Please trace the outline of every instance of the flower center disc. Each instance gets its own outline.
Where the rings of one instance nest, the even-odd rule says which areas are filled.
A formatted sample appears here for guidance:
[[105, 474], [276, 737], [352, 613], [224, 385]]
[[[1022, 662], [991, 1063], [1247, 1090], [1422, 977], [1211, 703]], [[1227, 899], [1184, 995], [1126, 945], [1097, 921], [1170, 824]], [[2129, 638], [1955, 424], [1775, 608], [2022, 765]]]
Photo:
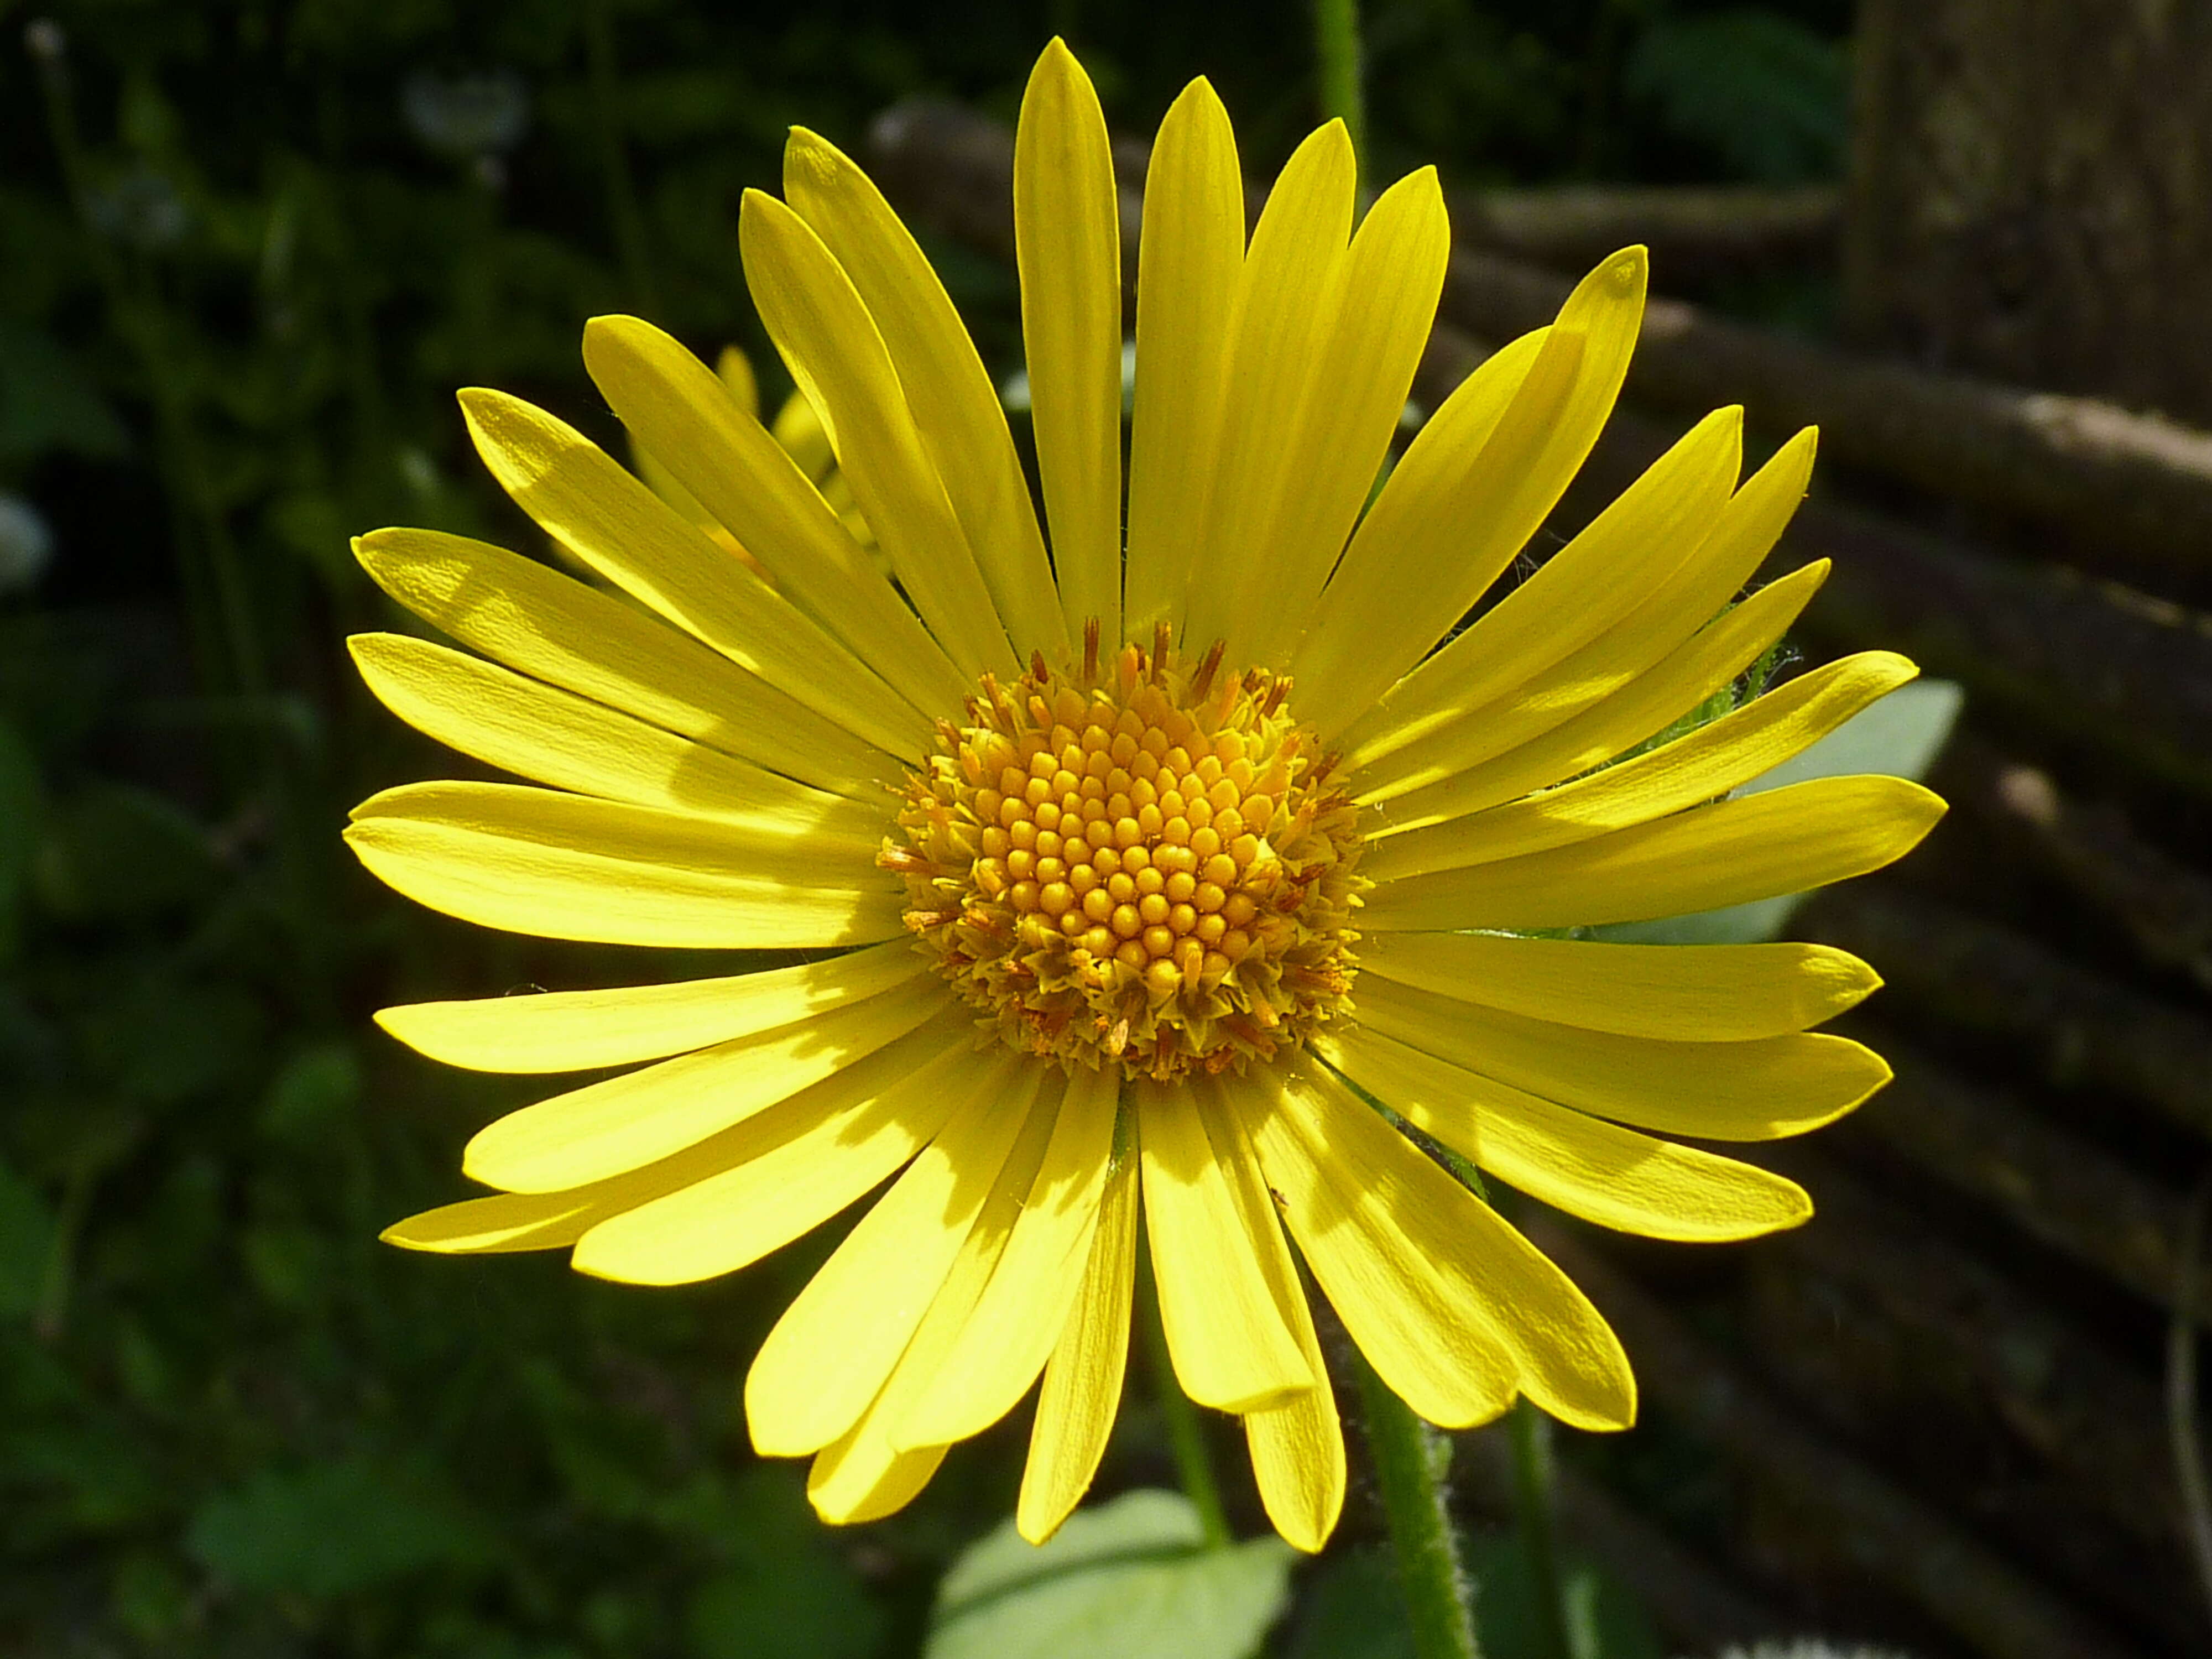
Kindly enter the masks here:
[[1348, 917], [1358, 901], [1357, 808], [1328, 782], [1335, 757], [1310, 757], [1315, 739], [1286, 710], [1289, 680], [1257, 670], [1223, 675], [1218, 646], [1194, 665], [1178, 664], [1163, 628], [1149, 653], [1132, 644], [1101, 671], [1093, 634], [1079, 677], [1053, 677], [1040, 657], [1012, 686], [987, 674], [962, 726], [940, 722], [939, 751], [910, 779], [899, 818], [908, 845], [887, 842], [882, 861], [908, 880], [908, 925], [939, 957], [945, 976], [1018, 1048], [1089, 1067], [1117, 1063], [1127, 1075], [1167, 1080], [1198, 1067], [1215, 1073], [1270, 1056], [1345, 1008], [1356, 966]]

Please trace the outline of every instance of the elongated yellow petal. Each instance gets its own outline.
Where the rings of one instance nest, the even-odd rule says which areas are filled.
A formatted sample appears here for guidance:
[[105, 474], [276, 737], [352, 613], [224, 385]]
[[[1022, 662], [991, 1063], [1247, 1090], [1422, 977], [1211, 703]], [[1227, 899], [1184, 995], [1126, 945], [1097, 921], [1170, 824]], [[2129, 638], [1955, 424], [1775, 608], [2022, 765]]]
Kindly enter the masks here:
[[977, 1433], [1010, 1412], [1042, 1372], [1075, 1304], [1091, 1252], [1115, 1138], [1120, 1079], [1113, 1073], [1079, 1071], [1066, 1083], [1051, 1141], [1006, 1247], [981, 1295], [927, 1389], [890, 1431], [895, 1444], [909, 1447], [947, 1443]]
[[828, 838], [815, 843], [803, 823], [700, 817], [515, 786], [444, 782], [389, 790], [357, 807], [344, 838], [370, 872], [416, 902], [479, 925], [548, 937], [608, 943], [707, 948], [808, 948], [872, 944], [900, 933], [902, 898], [865, 854]]
[[[943, 1072], [945, 1060], [968, 1051], [966, 1023], [950, 1009], [822, 1081], [653, 1162], [580, 1185], [540, 1193], [498, 1194], [427, 1212], [386, 1230], [386, 1239], [409, 1248], [447, 1254], [536, 1249], [575, 1245], [603, 1224], [747, 1165], [769, 1194], [762, 1206], [726, 1221], [747, 1230], [761, 1254], [778, 1247], [866, 1188], [864, 1184], [836, 1203], [824, 1197], [860, 1159], [877, 1155], [866, 1148], [848, 1158], [842, 1142], [847, 1133], [878, 1149], [898, 1132], [878, 1098], [918, 1075]], [[808, 1202], [826, 1205], [808, 1220]], [[798, 1190], [781, 1190], [787, 1176]]]
[[[1303, 1254], [1344, 1326], [1385, 1382], [1425, 1419], [1445, 1426], [1469, 1426], [1492, 1419], [1510, 1407], [1517, 1389], [1514, 1356], [1479, 1310], [1456, 1263], [1468, 1249], [1462, 1234], [1474, 1200], [1443, 1197], [1398, 1155], [1403, 1140], [1369, 1109], [1299, 1079], [1290, 1094], [1283, 1072], [1271, 1067], [1229, 1087], [1229, 1097]], [[1452, 1231], [1448, 1255], [1432, 1261], [1425, 1253], [1441, 1218]]]
[[372, 578], [398, 603], [451, 636], [515, 671], [806, 783], [874, 801], [899, 769], [879, 750], [681, 633], [546, 567], [486, 544], [431, 531], [387, 529], [356, 539], [355, 553]]
[[586, 324], [583, 352], [587, 370], [622, 422], [766, 568], [780, 589], [838, 636], [918, 708], [956, 708], [973, 687], [880, 574], [797, 465], [758, 422], [738, 406], [713, 373], [666, 333], [635, 318], [601, 317]]
[[963, 1045], [939, 1040], [938, 1052], [918, 1066], [909, 1048], [898, 1071], [879, 1063], [889, 1051], [880, 1051], [748, 1121], [760, 1132], [749, 1156], [726, 1170], [603, 1220], [581, 1237], [573, 1261], [577, 1270], [628, 1283], [664, 1285], [693, 1282], [735, 1271], [777, 1249], [846, 1207], [911, 1160], [938, 1133], [985, 1065]]
[[1064, 656], [1067, 641], [1030, 490], [995, 388], [945, 289], [915, 240], [862, 171], [826, 140], [803, 127], [793, 127], [784, 155], [784, 195], [850, 277], [884, 338], [919, 434], [957, 514], [1019, 657], [1041, 647], [1053, 661]]
[[832, 1525], [860, 1524], [895, 1514], [920, 1494], [941, 1464], [948, 1449], [939, 1446], [904, 1453], [893, 1451], [880, 1436], [868, 1434], [864, 1425], [856, 1427], [832, 1446], [822, 1449], [810, 1467], [806, 1492], [819, 1519]]
[[964, 1339], [982, 1297], [1006, 1254], [1028, 1195], [1034, 1190], [1060, 1117], [1060, 1079], [1048, 1076], [1036, 1091], [1037, 1098], [989, 1196], [911, 1340], [860, 1426], [867, 1436], [880, 1437], [890, 1450], [903, 1453], [946, 1443], [928, 1431], [920, 1408], [941, 1383], [959, 1387], [957, 1369], [963, 1355], [973, 1351]]
[[1856, 776], [1818, 780], [1709, 805], [1567, 847], [1389, 884], [1371, 895], [1360, 919], [1363, 928], [1437, 930], [1474, 928], [1529, 930], [1678, 915], [1822, 886], [1881, 867], [1909, 852], [1943, 814], [1944, 804], [1925, 788], [1895, 777]]
[[465, 1200], [416, 1214], [384, 1229], [380, 1240], [409, 1249], [436, 1254], [508, 1253], [566, 1247], [574, 1243], [600, 1212], [592, 1196], [586, 1192], [566, 1191], [545, 1194], [501, 1194]]
[[1269, 547], [1265, 560], [1245, 568], [1238, 605], [1239, 633], [1231, 637], [1230, 658], [1272, 666], [1285, 664], [1372, 489], [1401, 419], [1416, 368], [1429, 337], [1450, 250], [1449, 221], [1433, 167], [1407, 175], [1376, 200], [1354, 235], [1344, 263], [1340, 295], [1326, 331], [1316, 343], [1312, 381], [1291, 442], [1280, 460], [1284, 483], [1267, 531]]
[[607, 1178], [664, 1158], [812, 1085], [915, 1029], [945, 1006], [940, 988], [920, 979], [828, 1012], [592, 1084], [508, 1114], [478, 1132], [465, 1151], [464, 1171], [473, 1178], [507, 1190], [544, 1193]]
[[[1359, 785], [1362, 801], [1385, 801], [1441, 781], [1448, 791], [1467, 775], [1626, 692], [1641, 696], [1644, 681], [1729, 603], [1771, 551], [1805, 493], [1805, 478], [1812, 469], [1814, 435], [1808, 427], [1775, 453], [1726, 503], [1686, 561], [1644, 594], [1626, 617], [1482, 708], [1384, 764], [1385, 781], [1370, 775]], [[1702, 698], [1695, 696], [1642, 726], [1628, 742], [1647, 736]], [[1536, 780], [1547, 784], [1573, 775], [1572, 769]]]
[[402, 719], [449, 747], [538, 782], [603, 799], [706, 816], [769, 814], [818, 824], [834, 837], [862, 839], [882, 816], [879, 805], [818, 790], [598, 704], [486, 662], [410, 636], [381, 634], [352, 636], [349, 649], [370, 691]]
[[[1420, 1413], [1449, 1427], [1466, 1424], [1468, 1403], [1492, 1415], [1506, 1403], [1460, 1384], [1432, 1401], [1455, 1412], [1440, 1419], [1392, 1376], [1395, 1369], [1418, 1383], [1464, 1344], [1462, 1331], [1472, 1328], [1507, 1355], [1518, 1389], [1564, 1423], [1590, 1430], [1624, 1429], [1635, 1420], [1636, 1385], [1618, 1340], [1580, 1291], [1525, 1239], [1321, 1067], [1302, 1058], [1274, 1073], [1282, 1088], [1274, 1103], [1247, 1121], [1273, 1184], [1284, 1193], [1291, 1224], [1337, 1310], [1385, 1382]], [[1323, 1238], [1330, 1230], [1367, 1237], [1367, 1248], [1385, 1258], [1381, 1275], [1351, 1279], [1340, 1296], [1323, 1266]], [[1382, 1340], [1374, 1347], [1353, 1321], [1353, 1306]], [[1408, 1337], [1429, 1349], [1416, 1360], [1401, 1347]], [[1418, 1275], [1418, 1301], [1406, 1295]]]
[[748, 191], [740, 214], [740, 239], [747, 280], [763, 323], [803, 392], [828, 422], [836, 442], [841, 471], [919, 611], [956, 665], [971, 678], [987, 670], [1006, 673], [1016, 661], [959, 519], [927, 451], [882, 336], [851, 279], [812, 230], [787, 204], [759, 191]]
[[504, 490], [550, 535], [606, 579], [768, 683], [884, 750], [911, 762], [927, 746], [928, 720], [844, 646], [571, 427], [522, 400], [493, 391], [471, 388], [459, 397], [477, 453]]
[[1684, 1041], [1741, 1041], [1796, 1033], [1848, 1011], [1881, 983], [1867, 964], [1832, 947], [1796, 943], [1654, 947], [1492, 934], [1391, 933], [1367, 938], [1359, 948], [1363, 988], [1371, 975], [1463, 1001], [1570, 1026], [1628, 1036]]
[[[1472, 626], [1413, 670], [1343, 730], [1348, 763], [1378, 776], [1421, 764], [1423, 740], [1468, 719], [1615, 625], [1688, 559], [1731, 497], [1741, 458], [1741, 410], [1730, 407], [1707, 416], [1547, 563]], [[1384, 757], [1395, 757], [1396, 766], [1376, 766]]]
[[664, 1058], [787, 1024], [888, 989], [929, 970], [906, 940], [896, 940], [826, 960], [752, 974], [627, 988], [405, 1005], [379, 1010], [376, 1022], [398, 1040], [443, 1064], [504, 1073], [544, 1073], [600, 1068]]
[[1370, 1030], [1340, 1038], [1322, 1037], [1315, 1049], [1330, 1065], [1425, 1132], [1528, 1195], [1596, 1224], [1644, 1236], [1692, 1243], [1739, 1240], [1800, 1224], [1813, 1213], [1810, 1200], [1795, 1183], [1753, 1166], [1646, 1136], [1565, 1108], [1450, 1065]]
[[1395, 474], [1322, 599], [1293, 669], [1309, 707], [1327, 711], [1320, 734], [1329, 741], [1443, 639], [1543, 523], [1587, 456], [1612, 409], [1640, 326], [1647, 278], [1644, 250], [1634, 247], [1609, 258], [1577, 286], [1531, 360], [1511, 404], [1480, 446], [1439, 441], [1437, 460], [1408, 477], [1398, 502], [1384, 507], [1400, 481]]
[[[1360, 799], [1377, 810], [1380, 836], [1406, 832], [1512, 799], [1528, 790], [1577, 775], [1620, 754], [1693, 709], [1729, 684], [1783, 635], [1823, 581], [1830, 567], [1825, 559], [1790, 574], [1737, 605], [1651, 667], [1600, 701], [1497, 757], [1401, 794], [1385, 788]], [[1455, 734], [1438, 734], [1441, 744]]]
[[1243, 1415], [1248, 1448], [1263, 1505], [1280, 1535], [1295, 1547], [1311, 1553], [1322, 1548], [1340, 1517], [1346, 1489], [1346, 1467], [1341, 1426], [1306, 1296], [1254, 1149], [1216, 1079], [1206, 1079], [1193, 1085], [1193, 1103], [1221, 1158], [1243, 1225], [1254, 1241], [1257, 1260], [1280, 1315], [1295, 1336], [1318, 1385]]
[[748, 1374], [744, 1397], [754, 1448], [763, 1455], [793, 1455], [817, 1451], [848, 1434], [876, 1398], [922, 1321], [994, 1191], [1028, 1119], [1039, 1083], [1037, 1069], [1008, 1049], [966, 1091], [944, 1129], [860, 1221], [771, 1330]]
[[1186, 645], [1201, 652], [1218, 638], [1230, 641], [1231, 661], [1246, 659], [1242, 597], [1276, 555], [1273, 531], [1289, 491], [1307, 483], [1292, 473], [1300, 424], [1310, 399], [1336, 393], [1317, 386], [1322, 346], [1338, 312], [1353, 210], [1356, 163], [1343, 123], [1332, 121], [1310, 136], [1295, 151], [1269, 194], [1243, 265], [1236, 303], [1219, 447], [1204, 529], [1186, 555], [1194, 575], [1186, 595]]
[[1727, 1042], [1669, 1042], [1583, 1030], [1460, 1001], [1381, 978], [1361, 981], [1360, 1016], [1363, 1025], [1454, 1063], [1560, 1103], [1648, 1128], [1713, 1139], [1762, 1140], [1805, 1132], [1850, 1111], [1889, 1079], [1889, 1070], [1876, 1054], [1854, 1042], [1826, 1034], [1797, 1034]]
[[1055, 37], [1040, 58], [1026, 88], [1017, 130], [1013, 185], [1017, 254], [1036, 451], [1064, 617], [1071, 640], [1082, 638], [1087, 621], [1097, 618], [1109, 651], [1121, 638], [1121, 363], [1122, 345], [1119, 203], [1105, 123], [1092, 84], [1064, 43]]
[[1129, 459], [1126, 622], [1128, 638], [1144, 639], [1158, 622], [1180, 631], [1194, 526], [1203, 523], [1212, 477], [1228, 372], [1227, 350], [1245, 243], [1243, 185], [1232, 128], [1211, 85], [1201, 76], [1184, 88], [1162, 122], [1147, 169], [1137, 299], [1137, 356]]
[[1163, 1323], [1178, 1380], [1193, 1401], [1225, 1411], [1243, 1412], [1279, 1403], [1318, 1382], [1272, 1292], [1261, 1262], [1261, 1248], [1237, 1203], [1235, 1187], [1186, 1090], [1141, 1082], [1133, 1086], [1139, 1116], [1146, 1218]]
[[1097, 1222], [1077, 1299], [1061, 1328], [1040, 1390], [1018, 1505], [1017, 1523], [1022, 1536], [1036, 1545], [1052, 1537], [1089, 1487], [1108, 1443], [1124, 1381], [1132, 1302], [1139, 1204], [1138, 1160], [1133, 1156], [1117, 1160], [1103, 1190]]
[[1655, 750], [1559, 787], [1381, 842], [1363, 863], [1363, 872], [1380, 882], [1529, 854], [1655, 820], [1723, 795], [1798, 754], [1878, 699], [1917, 676], [1917, 666], [1896, 653], [1868, 651], [1803, 674], [1729, 714]]

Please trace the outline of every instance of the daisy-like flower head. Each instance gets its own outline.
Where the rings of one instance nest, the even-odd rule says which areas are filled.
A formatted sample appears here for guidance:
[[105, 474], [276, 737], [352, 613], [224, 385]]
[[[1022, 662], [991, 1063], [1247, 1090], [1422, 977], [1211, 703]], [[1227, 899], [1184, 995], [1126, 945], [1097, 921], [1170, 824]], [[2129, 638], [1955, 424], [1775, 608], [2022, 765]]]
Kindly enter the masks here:
[[353, 642], [375, 694], [430, 736], [541, 786], [440, 781], [389, 790], [358, 808], [348, 838], [370, 870], [416, 900], [479, 924], [565, 939], [805, 952], [799, 965], [702, 981], [390, 1008], [384, 1026], [434, 1059], [510, 1073], [633, 1067], [510, 1114], [472, 1139], [464, 1169], [497, 1191], [398, 1224], [393, 1242], [441, 1252], [571, 1248], [580, 1270], [636, 1284], [691, 1282], [744, 1267], [890, 1182], [772, 1331], [746, 1379], [750, 1432], [762, 1453], [812, 1455], [811, 1500], [834, 1522], [884, 1516], [915, 1496], [946, 1452], [1037, 1393], [1018, 1522], [1045, 1538], [1088, 1486], [1119, 1402], [1141, 1219], [1175, 1370], [1192, 1399], [1242, 1418], [1267, 1510], [1292, 1544], [1318, 1549], [1341, 1506], [1344, 1443], [1309, 1304], [1308, 1275], [1388, 1386], [1437, 1425], [1477, 1425], [1523, 1396], [1577, 1426], [1627, 1425], [1636, 1392], [1620, 1345], [1574, 1285], [1406, 1132], [1408, 1125], [1525, 1194], [1598, 1224], [1668, 1239], [1735, 1240], [1801, 1222], [1810, 1205], [1788, 1181], [1662, 1136], [1752, 1141], [1804, 1132], [1851, 1109], [1888, 1075], [1871, 1052], [1810, 1029], [1874, 988], [1863, 963], [1811, 945], [1649, 948], [1562, 935], [1816, 887], [1898, 858], [1942, 812], [1933, 795], [1894, 778], [1839, 778], [1730, 795], [1915, 672], [1887, 653], [1849, 657], [1655, 745], [1768, 648], [1821, 580], [1815, 564], [1735, 603], [1805, 489], [1809, 432], [1739, 484], [1740, 412], [1710, 416], [1528, 579], [1460, 628], [1554, 507], [1611, 410], [1642, 317], [1643, 254], [1616, 255], [1580, 284], [1553, 326], [1507, 345], [1456, 388], [1375, 490], [1433, 316], [1449, 239], [1433, 172], [1401, 179], [1354, 225], [1354, 157], [1336, 123], [1297, 149], [1249, 237], [1231, 125], [1203, 80], [1176, 100], [1154, 148], [1143, 216], [1125, 516], [1120, 224], [1105, 127], [1088, 80], [1056, 41], [1034, 72], [1018, 126], [1014, 204], [1042, 523], [990, 379], [920, 249], [856, 166], [811, 132], [793, 134], [782, 199], [749, 194], [740, 223], [748, 283], [802, 398], [769, 433], [750, 396], [641, 320], [594, 319], [584, 356], [659, 494], [553, 416], [495, 392], [462, 394], [471, 431], [495, 477], [597, 586], [494, 547], [427, 531], [378, 531], [357, 550], [387, 592], [476, 654], [385, 634]]

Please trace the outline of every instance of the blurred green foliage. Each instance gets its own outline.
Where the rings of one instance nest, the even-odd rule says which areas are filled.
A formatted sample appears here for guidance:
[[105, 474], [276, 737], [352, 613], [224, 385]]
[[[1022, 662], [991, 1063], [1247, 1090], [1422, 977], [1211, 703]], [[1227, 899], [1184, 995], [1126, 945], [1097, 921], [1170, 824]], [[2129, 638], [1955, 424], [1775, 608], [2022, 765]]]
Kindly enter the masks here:
[[[386, 522], [433, 525], [543, 548], [468, 461], [452, 390], [481, 381], [527, 394], [613, 441], [575, 353], [580, 321], [612, 307], [647, 311], [704, 351], [736, 340], [765, 360], [739, 276], [734, 211], [744, 187], [774, 185], [786, 125], [800, 119], [852, 148], [893, 98], [932, 90], [1009, 112], [1042, 40], [1068, 32], [1124, 127], [1146, 129], [1191, 73], [1216, 78], [1255, 167], [1272, 167], [1313, 118], [1304, 13], [1274, 5], [904, 3], [837, 0], [786, 9], [635, 0], [74, 0], [45, 16], [0, 3], [0, 488], [48, 527], [53, 560], [0, 566], [0, 1649], [52, 1655], [860, 1656], [918, 1650], [944, 1566], [1008, 1512], [1020, 1461], [1018, 1423], [956, 1455], [926, 1498], [893, 1522], [842, 1534], [812, 1523], [796, 1468], [750, 1460], [733, 1386], [763, 1332], [829, 1243], [812, 1240], [733, 1283], [641, 1292], [573, 1278], [557, 1261], [441, 1261], [378, 1245], [383, 1224], [461, 1192], [456, 1152], [472, 1127], [526, 1096], [511, 1082], [439, 1073], [377, 1037], [367, 1015], [386, 1001], [649, 978], [707, 965], [489, 936], [421, 913], [367, 881], [337, 841], [348, 805], [393, 781], [461, 769], [367, 704], [343, 662], [346, 632], [401, 623], [352, 567], [347, 536]], [[1462, 181], [1802, 176], [1835, 167], [1844, 0], [1723, 15], [1690, 0], [1369, 0], [1377, 173], [1435, 159]], [[1000, 372], [1019, 365], [1006, 273], [944, 248], [946, 276]], [[1161, 1479], [1168, 1464], [1138, 1383], [1102, 1489]], [[1344, 1549], [1374, 1526], [1356, 1502]]]

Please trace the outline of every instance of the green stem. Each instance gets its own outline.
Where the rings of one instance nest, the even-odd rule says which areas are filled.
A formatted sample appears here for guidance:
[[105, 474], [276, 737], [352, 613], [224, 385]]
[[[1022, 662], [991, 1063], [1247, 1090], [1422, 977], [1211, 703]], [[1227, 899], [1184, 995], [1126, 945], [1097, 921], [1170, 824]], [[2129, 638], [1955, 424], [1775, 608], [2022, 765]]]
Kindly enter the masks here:
[[1570, 1629], [1553, 1524], [1550, 1422], [1526, 1397], [1517, 1401], [1510, 1416], [1516, 1516], [1537, 1601], [1539, 1635], [1545, 1659], [1574, 1659], [1574, 1646]]
[[609, 0], [587, 0], [584, 12], [594, 125], [617, 250], [632, 301], [650, 316], [659, 313], [647, 246], [645, 228], [627, 157], [623, 134], [619, 94], [619, 75]]
[[1355, 1350], [1352, 1361], [1359, 1388], [1367, 1441], [1383, 1504], [1419, 1659], [1480, 1659], [1471, 1612], [1471, 1587], [1462, 1564], [1445, 1496], [1450, 1443], [1401, 1400]]
[[1323, 116], [1344, 120], [1364, 177], [1367, 158], [1363, 56], [1358, 0], [1315, 0], [1316, 50], [1319, 70], [1321, 101]]
[[1140, 1250], [1136, 1290], [1153, 1391], [1166, 1426], [1171, 1452], [1183, 1490], [1197, 1512], [1208, 1548], [1225, 1547], [1232, 1540], [1220, 1491], [1206, 1444], [1203, 1424], [1176, 1376], [1159, 1310], [1147, 1252]]

